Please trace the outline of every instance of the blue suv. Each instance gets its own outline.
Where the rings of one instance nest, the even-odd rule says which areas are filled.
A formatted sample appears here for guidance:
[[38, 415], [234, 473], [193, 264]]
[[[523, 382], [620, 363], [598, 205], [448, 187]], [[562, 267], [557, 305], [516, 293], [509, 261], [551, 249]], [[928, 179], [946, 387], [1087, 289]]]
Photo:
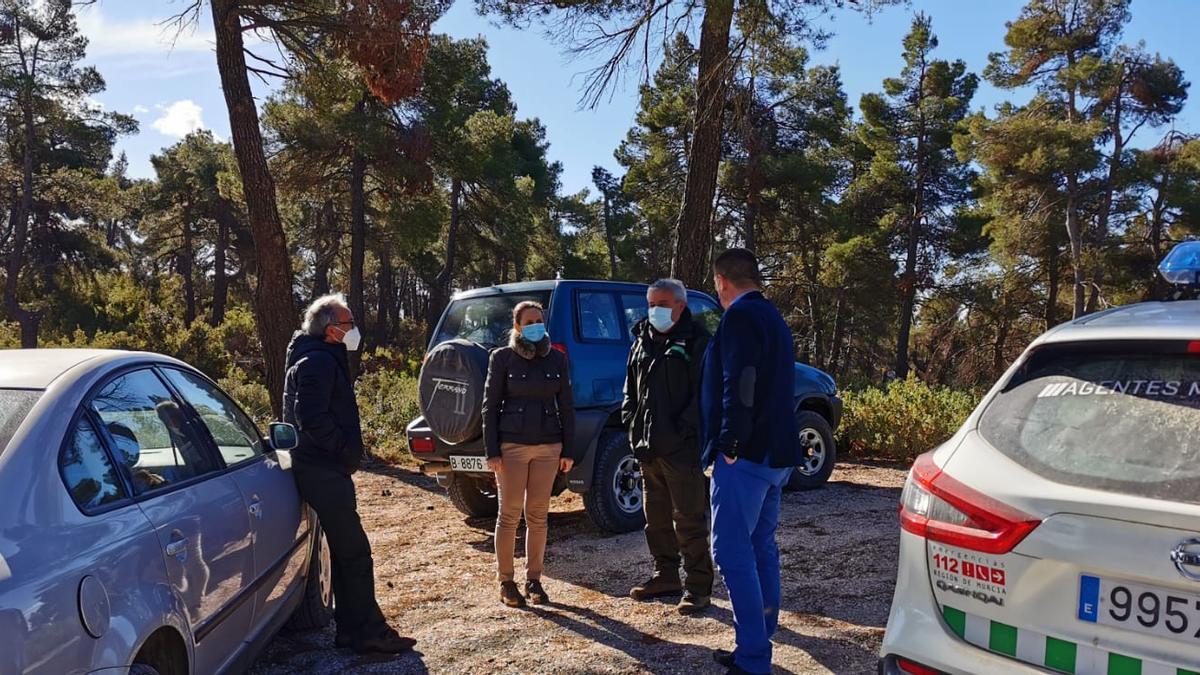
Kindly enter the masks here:
[[[555, 348], [568, 354], [577, 412], [577, 446], [583, 454], [569, 475], [560, 476], [554, 494], [568, 489], [582, 494], [588, 515], [602, 531], [627, 532], [644, 527], [641, 474], [619, 416], [627, 358], [632, 345], [631, 327], [647, 315], [646, 285], [620, 282], [555, 280], [509, 284], [463, 292], [454, 297], [435, 328], [420, 376], [421, 415], [406, 428], [409, 443], [425, 474], [435, 476], [460, 511], [471, 517], [493, 517], [497, 512], [495, 477], [487, 470], [482, 439], [482, 403], [489, 351], [507, 343], [513, 306], [529, 299], [547, 306], [547, 327]], [[808, 457], [794, 471], [789, 485], [796, 489], [816, 488], [826, 482], [837, 458], [833, 435], [843, 408], [833, 378], [821, 371], [798, 362], [795, 366], [795, 412]], [[689, 306], [696, 320], [715, 332], [723, 310], [711, 296], [689, 290]]]

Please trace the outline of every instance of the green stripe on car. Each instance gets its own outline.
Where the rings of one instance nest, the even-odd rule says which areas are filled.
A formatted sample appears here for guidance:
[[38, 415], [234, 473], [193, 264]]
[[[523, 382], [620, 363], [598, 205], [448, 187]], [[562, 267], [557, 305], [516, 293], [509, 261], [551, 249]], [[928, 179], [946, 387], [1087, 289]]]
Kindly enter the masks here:
[[960, 638], [974, 645], [1002, 655], [1071, 675], [1200, 675], [1200, 672], [1181, 667], [1107, 651], [1042, 634], [984, 618], [950, 606], [942, 606], [942, 615], [948, 627]]

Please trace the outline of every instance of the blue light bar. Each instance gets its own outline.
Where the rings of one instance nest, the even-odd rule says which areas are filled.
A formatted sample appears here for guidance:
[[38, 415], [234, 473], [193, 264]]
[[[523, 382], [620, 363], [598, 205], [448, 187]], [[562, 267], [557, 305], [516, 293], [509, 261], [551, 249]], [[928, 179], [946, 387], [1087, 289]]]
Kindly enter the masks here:
[[1188, 241], [1176, 244], [1162, 261], [1158, 268], [1159, 272], [1168, 283], [1189, 286], [1200, 286], [1200, 241]]

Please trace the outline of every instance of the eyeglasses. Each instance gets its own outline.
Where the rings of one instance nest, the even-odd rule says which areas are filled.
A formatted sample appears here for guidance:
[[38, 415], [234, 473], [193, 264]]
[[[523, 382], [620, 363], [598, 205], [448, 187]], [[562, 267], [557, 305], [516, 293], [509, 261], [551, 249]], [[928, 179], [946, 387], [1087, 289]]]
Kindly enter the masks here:
[[353, 327], [356, 325], [355, 321], [351, 320], [350, 321], [336, 322], [333, 325], [339, 326], [346, 325]]

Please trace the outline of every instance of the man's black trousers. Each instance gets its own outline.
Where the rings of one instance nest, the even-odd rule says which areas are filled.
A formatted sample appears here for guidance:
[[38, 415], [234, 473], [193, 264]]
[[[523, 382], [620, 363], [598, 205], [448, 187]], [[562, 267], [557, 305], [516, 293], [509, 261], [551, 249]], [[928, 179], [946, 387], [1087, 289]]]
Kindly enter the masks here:
[[684, 584], [686, 589], [697, 595], [711, 596], [714, 574], [709, 545], [708, 511], [709, 507], [708, 490], [705, 477], [696, 461], [676, 461], [660, 458], [641, 461], [645, 497], [646, 537], [649, 550], [654, 559], [656, 573], [678, 578], [681, 561], [685, 573]]
[[355, 640], [379, 637], [388, 627], [375, 598], [373, 560], [369, 542], [357, 511], [355, 487], [350, 476], [338, 470], [296, 462], [292, 469], [301, 497], [317, 512], [321, 528], [329, 544], [332, 561], [332, 576], [337, 634]]

